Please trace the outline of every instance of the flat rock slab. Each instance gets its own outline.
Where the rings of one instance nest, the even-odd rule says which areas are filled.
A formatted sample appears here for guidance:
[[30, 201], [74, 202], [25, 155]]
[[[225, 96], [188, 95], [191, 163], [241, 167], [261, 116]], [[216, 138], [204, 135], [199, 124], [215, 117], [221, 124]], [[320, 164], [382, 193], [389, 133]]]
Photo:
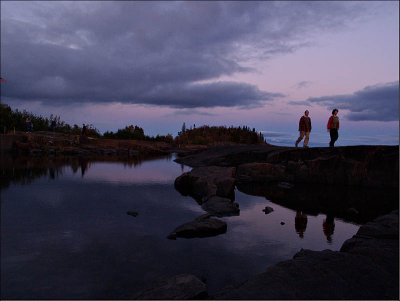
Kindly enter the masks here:
[[168, 237], [170, 239], [175, 239], [178, 237], [189, 238], [202, 237], [206, 237], [215, 236], [221, 234], [226, 233], [227, 229], [227, 224], [222, 220], [210, 217], [207, 213], [206, 215], [201, 216], [193, 221], [184, 224], [176, 228]]

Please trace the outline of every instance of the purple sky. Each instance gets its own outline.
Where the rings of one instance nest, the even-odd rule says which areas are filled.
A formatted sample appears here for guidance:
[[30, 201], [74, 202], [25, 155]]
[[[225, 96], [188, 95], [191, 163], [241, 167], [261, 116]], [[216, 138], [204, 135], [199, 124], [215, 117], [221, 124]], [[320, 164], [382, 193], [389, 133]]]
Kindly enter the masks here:
[[1, 1], [1, 76], [8, 81], [1, 86], [1, 101], [8, 104], [13, 108], [24, 109], [43, 116], [60, 115], [61, 119], [73, 124], [89, 123], [101, 131], [116, 130], [131, 124], [142, 126], [146, 135], [171, 134], [175, 136], [185, 122], [187, 127], [206, 124], [232, 126], [245, 125], [263, 132], [268, 142], [283, 145], [292, 145], [297, 137], [298, 120], [307, 108], [314, 124], [309, 146], [327, 145], [329, 138], [325, 128], [332, 109], [337, 106], [341, 123], [338, 145], [371, 144], [399, 144], [399, 1], [344, 1], [240, 2], [197, 2], [61, 1]]

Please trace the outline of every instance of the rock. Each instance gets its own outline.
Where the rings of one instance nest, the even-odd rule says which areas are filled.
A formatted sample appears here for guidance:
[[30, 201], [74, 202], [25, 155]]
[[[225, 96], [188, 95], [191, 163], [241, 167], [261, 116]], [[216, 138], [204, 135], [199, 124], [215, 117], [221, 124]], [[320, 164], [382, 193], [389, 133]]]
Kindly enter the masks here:
[[359, 214], [359, 211], [356, 209], [352, 207], [350, 209], [349, 207], [346, 211], [346, 213], [351, 215], [355, 215]]
[[279, 182], [278, 185], [279, 188], [287, 189], [291, 189], [295, 186], [293, 184], [286, 182]]
[[399, 211], [397, 210], [389, 214], [378, 218], [362, 226], [354, 237], [346, 241], [339, 252], [328, 250], [320, 251], [302, 250], [295, 255], [293, 259], [282, 262], [267, 268], [265, 272], [253, 277], [235, 288], [224, 290], [214, 296], [214, 299], [230, 300], [234, 299], [247, 300], [268, 299], [283, 300], [287, 299], [302, 300], [328, 299], [333, 300], [345, 299], [364, 300], [372, 299], [379, 300], [388, 299], [399, 300]]
[[184, 224], [176, 228], [167, 238], [170, 239], [175, 239], [178, 237], [189, 238], [202, 237], [206, 237], [215, 236], [221, 234], [226, 233], [227, 229], [227, 224], [223, 221], [219, 219], [211, 218], [209, 214], [205, 214], [197, 218], [193, 221]]
[[284, 167], [278, 164], [264, 163], [246, 163], [248, 164], [243, 164], [238, 167], [237, 171], [236, 178], [239, 183], [244, 183], [250, 179], [251, 182], [262, 183], [266, 183], [276, 181], [282, 181], [286, 180], [285, 169]]
[[280, 222], [281, 225], [285, 225], [285, 222]]
[[318, 184], [328, 184], [383, 188], [398, 188], [399, 178], [399, 151], [398, 146], [358, 146], [336, 147], [332, 149], [326, 147], [306, 149], [298, 149], [268, 145], [234, 145], [227, 147], [216, 147], [182, 158], [181, 162], [194, 166], [216, 165], [221, 166], [238, 166], [236, 178], [240, 183], [257, 182], [283, 182]]
[[136, 217], [138, 214], [138, 212], [134, 211], [127, 211], [127, 214], [131, 216]]
[[234, 176], [236, 168], [232, 167], [224, 167], [211, 166], [207, 167], [201, 167], [195, 168], [189, 172], [183, 174], [177, 178], [174, 183], [176, 189], [184, 195], [189, 195], [196, 199], [201, 204], [213, 196], [218, 195], [218, 196], [232, 198], [234, 194], [235, 180]]
[[207, 287], [205, 283], [195, 276], [190, 274], [181, 274], [162, 280], [155, 284], [151, 287], [144, 290], [133, 297], [133, 299], [138, 300], [181, 300], [204, 299], [207, 297]]
[[217, 196], [211, 196], [213, 197], [209, 198], [206, 202], [202, 204], [202, 208], [207, 212], [212, 215], [219, 216], [217, 217], [240, 215], [239, 204], [235, 202], [232, 202], [230, 199]]
[[265, 214], [268, 214], [274, 211], [275, 210], [271, 207], [267, 206], [262, 210]]
[[235, 181], [236, 182], [234, 177], [224, 177], [226, 178], [217, 179], [215, 182], [217, 186], [216, 196], [226, 197], [232, 199], [234, 198]]

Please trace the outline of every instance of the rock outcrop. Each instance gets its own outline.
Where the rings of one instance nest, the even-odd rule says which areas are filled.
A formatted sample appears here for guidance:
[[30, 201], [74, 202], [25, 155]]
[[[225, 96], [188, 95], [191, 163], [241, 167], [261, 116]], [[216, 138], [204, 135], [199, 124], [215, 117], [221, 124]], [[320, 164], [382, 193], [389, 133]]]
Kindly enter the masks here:
[[246, 146], [238, 145], [236, 146], [210, 148], [205, 151], [179, 158], [177, 161], [194, 167], [207, 166], [216, 166], [237, 167], [236, 179], [241, 183], [258, 182], [265, 182], [265, 183], [282, 181], [292, 183], [299, 183], [354, 186], [388, 188], [397, 188], [399, 181], [399, 146], [352, 146], [332, 148], [318, 148], [297, 149], [289, 147], [279, 147], [268, 145], [252, 145]]
[[[244, 146], [240, 145], [210, 149], [180, 158], [176, 161], [195, 167], [192, 175], [187, 174], [175, 183], [177, 189], [193, 196], [202, 204], [213, 195], [217, 195], [215, 185], [223, 171], [216, 167], [235, 169], [234, 183], [238, 189], [246, 193], [263, 196], [272, 201], [297, 210], [301, 209], [318, 214], [320, 212], [362, 223], [376, 219], [362, 226], [354, 237], [345, 242], [340, 251], [326, 250], [322, 251], [302, 250], [291, 259], [267, 268], [266, 272], [258, 275], [234, 288], [225, 288], [212, 298], [217, 299], [394, 299], [399, 300], [399, 237], [398, 224], [399, 150], [398, 146], [354, 146], [333, 148], [319, 148], [299, 149], [261, 145]], [[193, 176], [201, 171], [201, 177]], [[211, 170], [205, 166], [212, 166]]]
[[345, 242], [340, 251], [325, 250], [321, 251], [301, 250], [290, 260], [282, 262], [267, 268], [265, 272], [256, 276], [235, 288], [227, 289], [216, 295], [214, 299], [223, 299], [228, 300], [237, 299], [246, 300], [269, 299], [281, 300], [296, 299], [327, 299], [331, 300], [340, 299], [390, 299], [399, 300], [399, 211], [397, 210], [362, 226], [354, 237]]
[[219, 217], [226, 216], [239, 215], [239, 205], [234, 202], [235, 174], [236, 169], [232, 167], [224, 167], [211, 166], [207, 167], [203, 167], [195, 168], [190, 171], [183, 174], [176, 179], [174, 184], [176, 189], [183, 195], [188, 195], [194, 198], [202, 207], [208, 213]]
[[208, 167], [203, 167], [195, 168], [191, 171], [183, 174], [175, 179], [175, 188], [184, 195], [190, 195], [201, 204], [207, 201], [210, 197], [217, 196], [227, 198], [234, 198], [235, 177], [234, 179], [236, 169], [233, 167], [228, 168], [215, 166], [210, 166]]
[[[363, 223], [398, 208], [399, 186], [399, 151], [398, 146], [354, 146], [333, 148], [318, 148], [298, 149], [287, 147], [277, 147], [269, 145], [239, 145], [235, 146], [212, 148], [176, 159], [178, 162], [188, 164], [194, 167], [191, 173], [187, 173], [176, 179], [175, 184], [176, 189], [185, 195], [192, 195], [201, 205], [213, 195], [225, 197], [233, 192], [234, 187], [243, 192], [249, 194], [264, 196], [271, 201], [275, 202], [296, 210], [301, 209], [313, 213], [327, 213], [353, 222]], [[234, 194], [228, 197], [234, 200]]]

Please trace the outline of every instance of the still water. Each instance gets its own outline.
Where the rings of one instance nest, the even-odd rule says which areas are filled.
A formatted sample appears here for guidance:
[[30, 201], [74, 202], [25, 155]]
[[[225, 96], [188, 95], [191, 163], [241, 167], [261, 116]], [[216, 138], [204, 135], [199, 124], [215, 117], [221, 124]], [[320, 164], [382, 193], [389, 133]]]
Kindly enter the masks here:
[[[85, 162], [54, 168], [50, 165], [41, 172], [25, 166], [23, 173], [17, 177], [19, 181], [11, 181], [1, 185], [1, 299], [129, 299], [144, 287], [161, 278], [184, 273], [193, 274], [206, 281], [210, 295], [226, 286], [237, 284], [260, 272], [277, 262], [289, 259], [302, 248], [316, 250], [330, 249], [339, 250], [343, 242], [357, 232], [359, 226], [336, 219], [327, 222], [325, 215], [306, 215], [273, 203], [263, 197], [247, 195], [237, 190], [235, 200], [240, 205], [240, 215], [221, 218], [228, 223], [227, 233], [212, 237], [170, 240], [166, 237], [179, 225], [190, 221], [205, 213], [193, 198], [180, 195], [174, 188], [174, 179], [191, 168], [173, 162], [174, 156], [131, 164], [116, 162]], [[15, 174], [16, 170], [2, 169], [3, 175]], [[262, 211], [267, 205], [275, 210], [267, 215]], [[137, 217], [128, 215], [126, 211], [137, 211]]]

